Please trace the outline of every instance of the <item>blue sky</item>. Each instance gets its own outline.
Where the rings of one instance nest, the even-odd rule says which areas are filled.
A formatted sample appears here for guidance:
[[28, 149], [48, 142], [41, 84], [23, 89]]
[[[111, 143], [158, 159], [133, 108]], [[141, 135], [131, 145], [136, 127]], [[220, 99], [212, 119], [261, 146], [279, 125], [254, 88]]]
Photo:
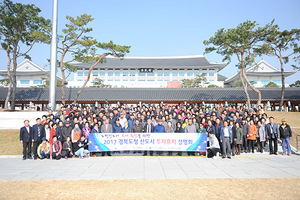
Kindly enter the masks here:
[[[118, 44], [131, 46], [131, 52], [127, 56], [182, 56], [203, 54], [205, 47], [202, 42], [215, 34], [214, 33], [221, 28], [232, 28], [247, 20], [257, 21], [262, 26], [274, 19], [281, 29], [285, 29], [300, 28], [300, 11], [300, 0], [254, 0], [250, 1], [230, 0], [225, 1], [223, 0], [207, 1], [199, 0], [155, 0], [149, 1], [127, 0], [113, 0], [107, 1], [99, 0], [59, 0], [58, 9], [58, 30], [61, 30], [66, 22], [65, 15], [76, 16], [84, 13], [92, 15], [95, 19], [90, 24], [94, 31], [89, 34], [99, 41], [106, 42], [112, 40]], [[43, 67], [48, 64], [47, 60], [50, 56], [50, 46], [42, 44], [38, 44], [33, 48], [29, 54], [34, 62]], [[42, 10], [41, 15], [46, 18], [52, 19], [52, 0], [16, 0], [15, 2], [34, 4]], [[232, 62], [224, 69], [218, 73], [229, 77], [234, 74], [237, 70], [235, 66], [237, 59], [233, 57]], [[223, 56], [214, 53], [206, 55], [209, 60], [213, 62], [222, 62]], [[262, 58], [279, 69], [279, 61], [274, 57], [269, 57], [265, 56]], [[4, 51], [0, 51], [1, 69], [6, 69], [7, 60]], [[300, 79], [300, 71], [286, 80], [288, 84]], [[285, 66], [285, 70], [292, 70], [291, 62]], [[21, 63], [24, 59], [20, 58], [17, 63]], [[257, 61], [262, 60], [258, 56]]]

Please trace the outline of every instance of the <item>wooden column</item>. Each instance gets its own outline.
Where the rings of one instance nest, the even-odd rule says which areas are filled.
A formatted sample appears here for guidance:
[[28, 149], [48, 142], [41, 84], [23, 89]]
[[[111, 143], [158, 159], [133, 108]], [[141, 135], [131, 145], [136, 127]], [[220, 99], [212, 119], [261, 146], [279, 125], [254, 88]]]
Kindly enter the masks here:
[[24, 110], [24, 104], [22, 102], [21, 110]]
[[287, 103], [288, 102], [284, 101], [284, 112], [288, 112], [286, 111], [287, 107]]

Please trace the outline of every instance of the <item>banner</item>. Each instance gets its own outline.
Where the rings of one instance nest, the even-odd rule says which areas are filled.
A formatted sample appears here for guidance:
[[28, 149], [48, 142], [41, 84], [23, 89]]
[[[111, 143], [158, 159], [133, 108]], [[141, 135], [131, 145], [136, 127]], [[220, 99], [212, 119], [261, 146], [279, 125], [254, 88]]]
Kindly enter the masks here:
[[93, 152], [104, 151], [114, 151], [137, 150], [172, 151], [206, 151], [207, 141], [207, 133], [90, 133], [89, 136], [89, 151]]

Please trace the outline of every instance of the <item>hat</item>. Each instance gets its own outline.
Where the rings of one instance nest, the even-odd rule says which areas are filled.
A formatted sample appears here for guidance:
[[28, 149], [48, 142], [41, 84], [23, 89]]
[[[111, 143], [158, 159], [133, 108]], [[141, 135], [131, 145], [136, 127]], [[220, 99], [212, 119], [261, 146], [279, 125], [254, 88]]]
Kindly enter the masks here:
[[43, 136], [42, 141], [47, 141], [46, 137], [44, 137]]
[[70, 122], [68, 121], [66, 121], [65, 124], [70, 124]]
[[284, 118], [280, 121], [282, 122], [286, 122], [286, 119]]

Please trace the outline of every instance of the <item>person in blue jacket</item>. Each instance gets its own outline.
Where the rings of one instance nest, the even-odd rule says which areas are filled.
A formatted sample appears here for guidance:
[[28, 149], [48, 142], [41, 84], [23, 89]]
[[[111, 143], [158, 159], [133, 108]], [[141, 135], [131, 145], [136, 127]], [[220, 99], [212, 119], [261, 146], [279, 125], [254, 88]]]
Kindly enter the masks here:
[[[165, 128], [162, 124], [162, 119], [160, 119], [159, 118], [158, 123], [154, 128], [154, 133], [165, 133]], [[157, 155], [161, 155], [164, 153], [161, 151], [157, 151], [157, 153], [156, 151]]]

